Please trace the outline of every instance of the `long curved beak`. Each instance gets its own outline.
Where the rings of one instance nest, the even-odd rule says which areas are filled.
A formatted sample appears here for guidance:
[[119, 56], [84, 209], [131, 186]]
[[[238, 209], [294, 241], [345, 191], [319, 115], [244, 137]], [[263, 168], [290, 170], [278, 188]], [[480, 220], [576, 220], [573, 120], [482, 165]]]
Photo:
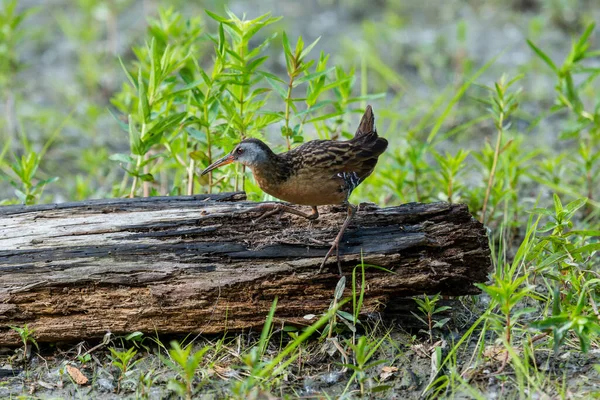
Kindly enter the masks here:
[[206, 174], [215, 169], [221, 166], [229, 164], [235, 162], [234, 158], [232, 154], [228, 154], [210, 165], [201, 173], [201, 176]]

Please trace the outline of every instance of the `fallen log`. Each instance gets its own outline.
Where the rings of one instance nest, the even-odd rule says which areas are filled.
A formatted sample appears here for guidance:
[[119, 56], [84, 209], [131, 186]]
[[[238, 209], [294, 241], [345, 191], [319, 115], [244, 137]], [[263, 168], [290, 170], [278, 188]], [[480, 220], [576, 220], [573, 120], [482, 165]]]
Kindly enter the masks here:
[[[118, 334], [140, 331], [151, 334], [214, 333], [257, 327], [262, 324], [274, 298], [279, 298], [275, 319], [286, 323], [306, 325], [305, 314], [321, 314], [328, 309], [338, 279], [336, 258], [332, 256], [321, 274], [315, 274], [345, 216], [345, 209], [324, 211], [319, 220], [312, 222], [289, 214], [253, 222], [261, 213], [258, 203], [246, 202], [244, 192], [212, 195], [101, 200], [49, 205], [0, 207], [0, 345], [18, 345], [19, 339], [10, 326], [30, 326], [38, 343], [100, 338], [108, 331]], [[346, 294], [350, 294], [352, 269], [362, 262], [387, 268], [392, 273], [373, 268], [366, 268], [365, 313], [390, 309], [403, 296], [440, 293], [453, 296], [479, 293], [472, 283], [485, 281], [491, 263], [485, 228], [470, 215], [465, 205], [442, 203], [426, 204], [410, 203], [396, 207], [380, 208], [363, 204], [346, 233], [340, 251], [343, 270], [348, 279]]]

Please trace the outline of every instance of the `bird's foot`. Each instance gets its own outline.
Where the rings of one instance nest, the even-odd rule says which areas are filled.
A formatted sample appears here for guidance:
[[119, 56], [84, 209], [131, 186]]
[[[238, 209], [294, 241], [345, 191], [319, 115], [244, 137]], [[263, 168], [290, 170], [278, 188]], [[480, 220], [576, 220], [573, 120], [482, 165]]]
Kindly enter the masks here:
[[277, 204], [264, 204], [257, 207], [256, 208], [260, 210], [265, 210], [261, 216], [260, 216], [256, 219], [252, 221], [254, 225], [255, 224], [268, 217], [278, 214], [278, 218], [277, 219], [280, 223], [281, 219], [281, 215], [283, 214], [283, 209]]
[[273, 203], [269, 204], [262, 204], [255, 209], [266, 210], [260, 217], [253, 221], [253, 223], [257, 223], [263, 219], [270, 216], [274, 215], [279, 214], [279, 221], [284, 213], [287, 213], [303, 217], [311, 221], [316, 220], [319, 216], [317, 208], [313, 207], [312, 213], [308, 214], [298, 210], [285, 204], [279, 203]]
[[332, 254], [335, 248], [338, 267], [340, 278], [343, 274], [341, 266], [341, 261], [339, 255], [339, 246], [340, 238], [336, 238], [333, 243], [331, 247], [324, 258], [316, 274], [317, 275], [321, 273], [327, 261]]
[[356, 211], [356, 207], [348, 203], [345, 203], [348, 213], [346, 218], [331, 247], [327, 253], [318, 270], [317, 274], [321, 273], [326, 262], [335, 249], [338, 265], [338, 270], [341, 277], [343, 275], [341, 265], [341, 261], [339, 255], [339, 247], [344, 233]]

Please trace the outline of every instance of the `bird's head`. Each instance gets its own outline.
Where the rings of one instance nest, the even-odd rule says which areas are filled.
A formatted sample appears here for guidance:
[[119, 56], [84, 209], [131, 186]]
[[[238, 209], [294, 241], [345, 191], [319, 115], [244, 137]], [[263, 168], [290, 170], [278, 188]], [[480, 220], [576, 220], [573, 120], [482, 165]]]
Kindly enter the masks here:
[[268, 146], [258, 139], [250, 138], [242, 141], [228, 154], [210, 165], [203, 171], [201, 175], [204, 175], [213, 170], [221, 166], [236, 162], [240, 163], [247, 166], [252, 167], [259, 165], [268, 161], [274, 154]]

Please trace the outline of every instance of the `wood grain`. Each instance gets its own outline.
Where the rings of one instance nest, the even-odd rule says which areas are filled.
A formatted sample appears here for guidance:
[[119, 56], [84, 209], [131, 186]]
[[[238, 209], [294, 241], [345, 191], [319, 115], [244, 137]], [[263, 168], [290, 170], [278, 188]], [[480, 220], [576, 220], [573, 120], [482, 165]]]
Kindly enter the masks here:
[[[252, 223], [261, 213], [260, 203], [246, 202], [244, 193], [226, 193], [215, 195], [100, 200], [50, 205], [0, 207], [0, 345], [16, 345], [19, 337], [8, 327], [29, 324], [39, 342], [67, 341], [102, 337], [108, 330], [116, 334], [137, 331], [148, 333], [217, 333], [261, 326], [275, 295], [279, 298], [276, 319], [286, 323], [307, 324], [304, 315], [322, 313], [328, 309], [338, 277], [335, 258], [331, 258], [323, 274], [314, 275], [345, 215], [343, 208], [323, 212], [319, 220], [313, 223], [296, 216], [273, 217]], [[364, 204], [347, 231], [341, 251], [349, 295], [352, 270], [364, 255], [364, 262], [385, 267], [394, 273], [367, 268], [367, 284], [364, 312], [395, 310], [402, 297], [426, 293], [456, 296], [478, 293], [472, 283], [485, 281], [491, 264], [486, 231], [469, 213], [465, 205], [444, 203], [424, 204], [411, 203], [396, 207], [380, 208]]]

